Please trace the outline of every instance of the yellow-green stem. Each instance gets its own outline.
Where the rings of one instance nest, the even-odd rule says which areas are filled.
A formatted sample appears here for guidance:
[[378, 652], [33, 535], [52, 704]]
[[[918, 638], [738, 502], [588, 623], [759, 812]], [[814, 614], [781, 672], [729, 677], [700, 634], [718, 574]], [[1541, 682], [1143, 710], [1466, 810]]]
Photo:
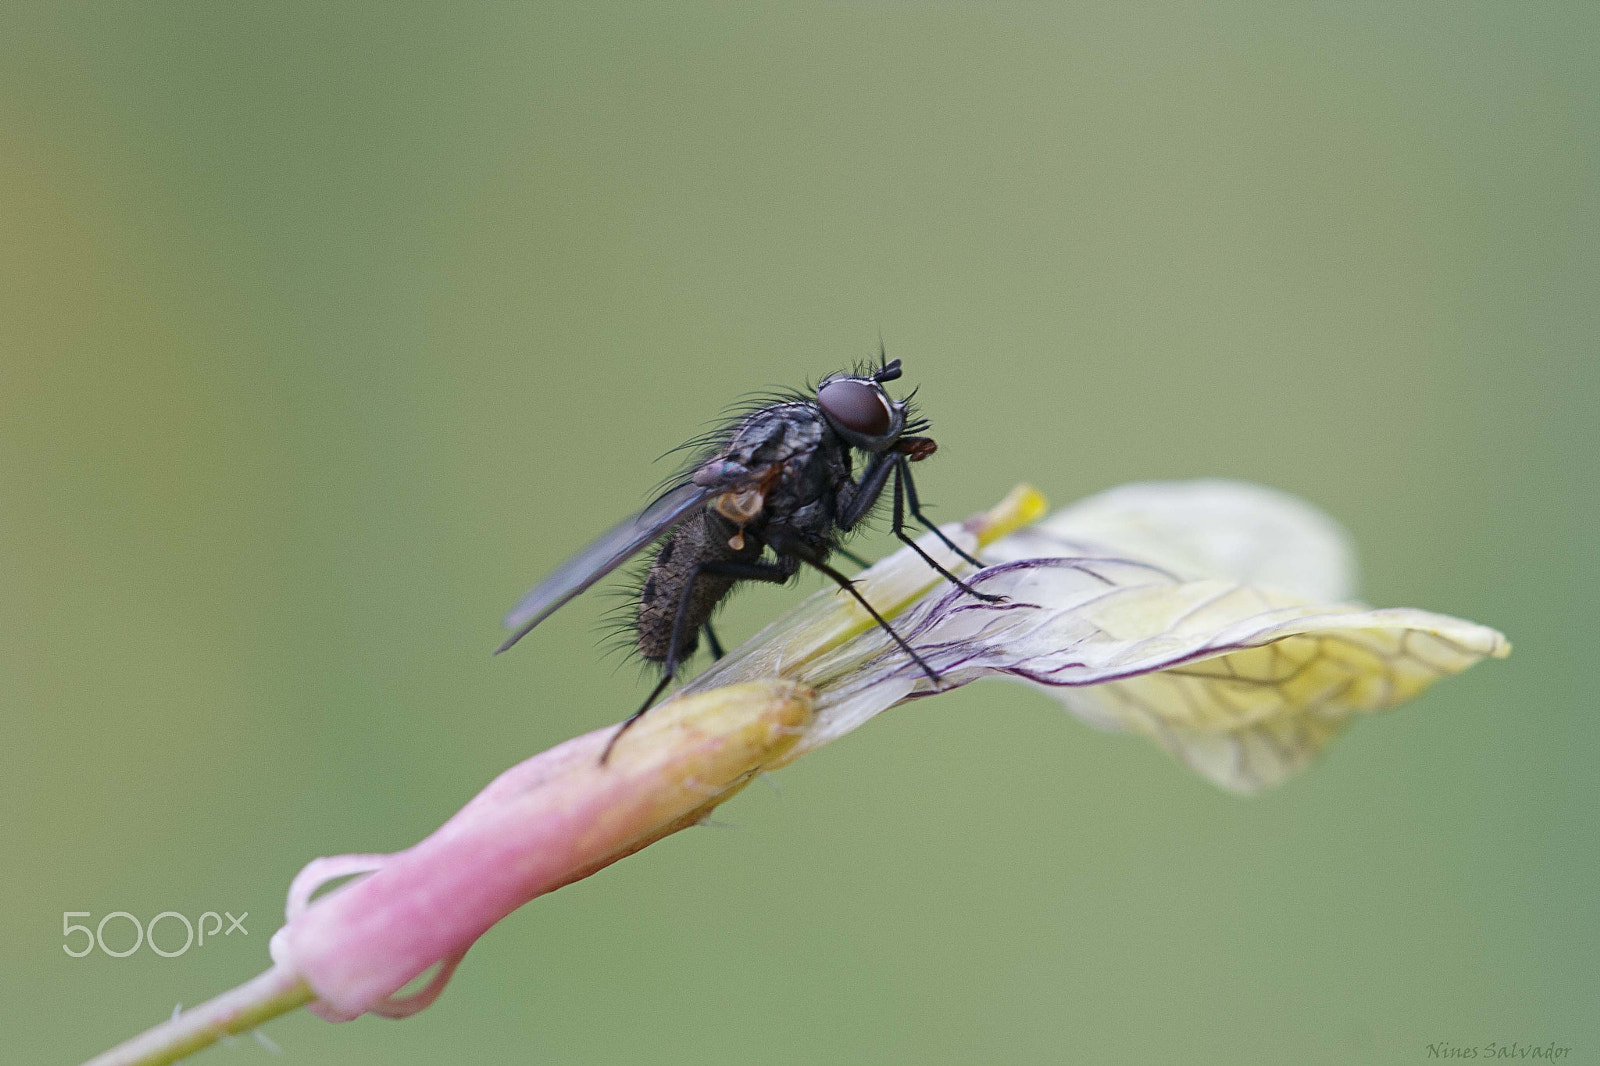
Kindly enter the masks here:
[[84, 1066], [159, 1066], [173, 1062], [213, 1044], [225, 1036], [249, 1032], [264, 1022], [302, 1006], [314, 999], [312, 991], [298, 975], [285, 967], [275, 967], [240, 985], [172, 1018], [88, 1061]]

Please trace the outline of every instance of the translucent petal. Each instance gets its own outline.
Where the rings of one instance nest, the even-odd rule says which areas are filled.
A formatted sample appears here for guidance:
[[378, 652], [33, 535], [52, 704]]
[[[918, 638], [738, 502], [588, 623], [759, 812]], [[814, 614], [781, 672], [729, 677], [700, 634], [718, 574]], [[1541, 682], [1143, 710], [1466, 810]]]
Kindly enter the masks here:
[[[937, 688], [858, 607], [832, 592], [818, 594], [706, 673], [692, 690], [778, 672], [817, 689], [816, 716], [790, 758], [848, 732], [887, 707], [997, 674], [1051, 689], [1076, 715], [1102, 728], [1146, 734], [1221, 787], [1248, 792], [1276, 783], [1307, 764], [1357, 713], [1379, 710], [1415, 696], [1437, 679], [1510, 650], [1505, 638], [1492, 629], [1429, 612], [1328, 602], [1309, 593], [1350, 587], [1354, 563], [1339, 528], [1303, 502], [1259, 487], [1222, 482], [1133, 485], [1092, 498], [989, 546], [984, 556], [1004, 560], [967, 579], [1004, 602], [985, 603], [936, 578], [907, 549], [873, 567], [861, 588], [942, 678]], [[1006, 524], [1003, 506], [948, 532], [980, 546]]]
[[1355, 555], [1346, 532], [1328, 516], [1295, 496], [1256, 484], [1218, 479], [1134, 483], [1107, 490], [1059, 510], [1032, 528], [1011, 536], [985, 553], [996, 561], [1050, 555], [1106, 555], [1141, 559], [1188, 578], [1217, 577], [1282, 589], [1313, 602], [1344, 602], [1358, 595]]

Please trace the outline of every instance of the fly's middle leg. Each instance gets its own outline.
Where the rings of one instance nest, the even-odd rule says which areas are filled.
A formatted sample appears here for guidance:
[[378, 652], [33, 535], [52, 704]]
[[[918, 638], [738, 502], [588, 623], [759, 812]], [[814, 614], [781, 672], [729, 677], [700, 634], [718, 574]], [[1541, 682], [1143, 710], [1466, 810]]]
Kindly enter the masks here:
[[873, 564], [868, 560], [842, 547], [837, 547], [833, 548], [835, 553], [842, 556], [854, 564], [864, 569], [870, 568]]
[[822, 558], [797, 544], [788, 544], [778, 541], [773, 543], [774, 549], [816, 569], [832, 580], [843, 590], [853, 597], [936, 686], [941, 682], [940, 676], [855, 587], [855, 582], [829, 564]]

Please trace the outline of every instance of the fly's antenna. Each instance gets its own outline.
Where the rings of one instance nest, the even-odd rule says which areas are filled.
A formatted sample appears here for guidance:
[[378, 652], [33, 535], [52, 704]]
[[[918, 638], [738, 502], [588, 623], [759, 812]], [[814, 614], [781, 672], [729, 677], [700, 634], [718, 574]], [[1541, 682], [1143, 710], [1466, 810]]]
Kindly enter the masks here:
[[891, 381], [901, 377], [901, 360], [897, 358], [891, 362], [887, 360], [885, 344], [880, 329], [880, 366], [872, 375], [873, 380], [880, 383]]

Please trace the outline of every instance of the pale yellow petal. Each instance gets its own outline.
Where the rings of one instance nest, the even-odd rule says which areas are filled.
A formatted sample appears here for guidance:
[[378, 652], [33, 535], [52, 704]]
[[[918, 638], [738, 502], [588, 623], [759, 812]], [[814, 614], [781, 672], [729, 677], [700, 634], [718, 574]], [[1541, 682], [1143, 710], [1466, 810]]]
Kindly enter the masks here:
[[1147, 735], [1218, 786], [1247, 793], [1279, 783], [1305, 766], [1358, 714], [1387, 709], [1416, 696], [1436, 680], [1461, 671], [1484, 658], [1509, 655], [1510, 645], [1497, 631], [1457, 619], [1414, 610], [1331, 612], [1302, 606], [1300, 616], [1259, 627], [1243, 638], [1261, 644], [1098, 685], [1051, 690], [1073, 713], [1100, 727]]

